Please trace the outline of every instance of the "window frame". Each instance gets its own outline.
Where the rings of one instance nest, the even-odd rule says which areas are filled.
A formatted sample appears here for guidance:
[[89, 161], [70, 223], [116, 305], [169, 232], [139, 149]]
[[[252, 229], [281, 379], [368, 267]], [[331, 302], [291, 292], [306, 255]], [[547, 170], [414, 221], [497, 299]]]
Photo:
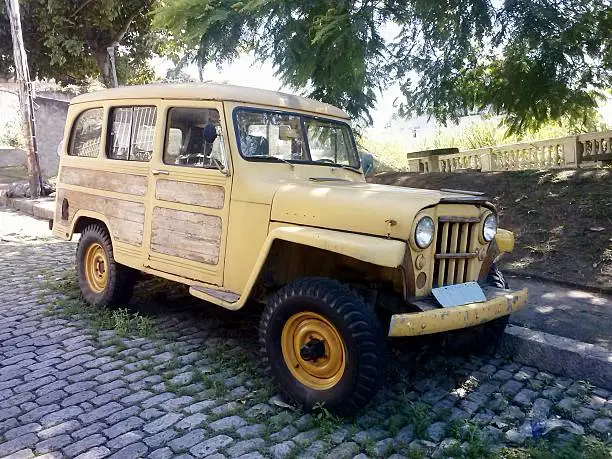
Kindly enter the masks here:
[[[281, 115], [288, 115], [295, 116], [299, 118], [306, 151], [311, 160], [307, 161], [303, 161], [290, 159], [286, 160], [292, 164], [300, 164], [333, 167], [339, 167], [346, 166], [357, 169], [361, 169], [361, 159], [359, 155], [353, 131], [349, 123], [326, 117], [306, 114], [288, 110], [270, 109], [247, 106], [238, 106], [233, 108], [232, 113], [232, 119], [234, 127], [234, 133], [239, 155], [243, 159], [250, 162], [264, 162], [277, 163], [266, 159], [271, 156], [264, 156], [260, 157], [254, 156], [245, 156], [242, 151], [238, 128], [238, 112], [242, 111], [260, 113], [269, 113]], [[349, 129], [350, 143], [354, 150], [356, 158], [357, 165], [347, 164], [318, 162], [312, 160], [309, 141], [305, 124], [305, 119], [310, 119], [346, 127]]]
[[217, 107], [196, 106], [188, 105], [173, 105], [171, 106], [167, 106], [165, 113], [163, 147], [161, 153], [161, 163], [166, 166], [183, 168], [185, 167], [197, 170], [210, 170], [219, 171], [219, 169], [212, 165], [207, 167], [203, 166], [187, 164], [179, 164], [166, 162], [166, 152], [171, 128], [170, 121], [171, 121], [170, 114], [173, 109], [215, 110], [219, 117], [219, 125], [221, 128], [221, 134], [218, 134], [221, 144], [220, 145], [224, 159], [224, 166], [229, 170], [230, 165], [229, 157], [223, 130], [223, 112]]
[[[117, 161], [123, 161], [137, 163], [151, 163], [153, 159], [155, 148], [155, 141], [157, 129], [159, 108], [156, 104], [151, 105], [113, 105], [109, 106], [108, 112], [106, 136], [105, 143], [106, 143], [104, 152], [106, 159]], [[134, 108], [151, 108], [155, 109], [152, 144], [151, 157], [146, 161], [134, 159], [131, 159], [132, 147], [132, 140], [134, 133]], [[117, 109], [131, 109], [129, 147], [127, 159], [110, 157], [109, 153], [113, 146], [111, 141], [113, 129], [113, 112]]]
[[[90, 158], [92, 159], [100, 157], [100, 151], [102, 144], [104, 129], [104, 125], [105, 111], [103, 106], [95, 106], [86, 108], [80, 111], [76, 117], [75, 117], [71, 127], [70, 135], [68, 145], [66, 151], [66, 156], [74, 157], [79, 158]], [[87, 112], [92, 110], [101, 110], [101, 120], [100, 139], [100, 143], [97, 155], [93, 156], [83, 156], [70, 153], [73, 151], [76, 126], [83, 115]]]

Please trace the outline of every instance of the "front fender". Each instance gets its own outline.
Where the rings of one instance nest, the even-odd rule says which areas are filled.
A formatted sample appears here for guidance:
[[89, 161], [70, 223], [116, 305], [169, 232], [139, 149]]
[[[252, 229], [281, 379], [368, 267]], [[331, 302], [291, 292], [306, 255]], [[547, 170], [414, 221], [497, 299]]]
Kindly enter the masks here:
[[401, 266], [407, 247], [405, 242], [377, 237], [310, 227], [288, 226], [277, 227], [270, 231], [267, 237], [239, 300], [234, 303], [216, 302], [229, 309], [236, 310], [242, 308], [246, 302], [262, 270], [274, 241], [279, 240], [300, 244], [344, 255], [379, 266], [394, 268]]
[[276, 239], [300, 244], [348, 256], [366, 262], [380, 266], [395, 268], [401, 266], [406, 249], [406, 243], [401, 241], [357, 234], [317, 228], [293, 226], [285, 226], [274, 229], [269, 234], [265, 245], [268, 249]]
[[497, 246], [500, 253], [510, 253], [513, 251], [515, 243], [515, 237], [514, 233], [508, 230], [502, 229], [498, 229], [497, 233], [495, 236], [495, 242]]

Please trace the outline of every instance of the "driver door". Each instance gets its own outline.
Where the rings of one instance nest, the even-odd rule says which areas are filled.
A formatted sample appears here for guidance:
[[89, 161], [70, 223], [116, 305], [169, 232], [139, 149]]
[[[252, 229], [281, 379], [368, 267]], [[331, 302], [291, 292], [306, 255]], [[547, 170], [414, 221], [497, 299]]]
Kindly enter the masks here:
[[146, 238], [147, 250], [146, 266], [154, 270], [222, 287], [231, 185], [228, 157], [223, 108], [221, 103], [164, 100], [159, 108], [160, 112], [165, 113], [163, 128], [159, 133], [163, 151], [152, 161], [149, 182], [151, 190], [147, 212]]

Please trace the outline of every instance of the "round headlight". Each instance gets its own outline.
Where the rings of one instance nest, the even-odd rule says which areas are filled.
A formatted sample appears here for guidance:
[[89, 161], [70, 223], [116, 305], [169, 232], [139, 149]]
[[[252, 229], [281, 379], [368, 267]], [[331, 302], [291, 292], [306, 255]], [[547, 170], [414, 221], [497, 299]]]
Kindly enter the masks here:
[[483, 229], [483, 238], [487, 243], [493, 240], [496, 234], [498, 227], [497, 218], [495, 214], [491, 214], [486, 217], [484, 222]]
[[420, 219], [416, 226], [415, 231], [415, 241], [417, 246], [422, 249], [426, 248], [432, 243], [434, 235], [434, 223], [431, 218], [426, 216]]

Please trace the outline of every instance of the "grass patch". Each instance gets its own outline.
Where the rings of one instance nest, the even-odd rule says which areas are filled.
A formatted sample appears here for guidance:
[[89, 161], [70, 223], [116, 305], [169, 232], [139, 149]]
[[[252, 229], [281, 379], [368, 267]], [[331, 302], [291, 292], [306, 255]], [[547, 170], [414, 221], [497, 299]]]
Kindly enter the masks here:
[[313, 419], [315, 426], [319, 429], [322, 436], [327, 436], [339, 429], [344, 423], [343, 419], [333, 414], [322, 404], [318, 402], [313, 408]]
[[612, 447], [608, 446], [598, 439], [592, 436], [582, 437], [577, 436], [563, 443], [552, 440], [541, 440], [520, 448], [503, 448], [499, 453], [500, 459], [609, 459], [612, 454]]
[[411, 403], [407, 408], [407, 416], [410, 424], [414, 425], [414, 433], [415, 437], [420, 439], [425, 438], [427, 429], [432, 422], [432, 418], [430, 414], [431, 409], [427, 404], [417, 402], [415, 403]]
[[45, 308], [45, 314], [64, 319], [78, 319], [85, 320], [92, 329], [97, 332], [104, 330], [114, 330], [116, 337], [148, 337], [152, 335], [155, 328], [154, 320], [137, 312], [133, 312], [126, 308], [113, 309], [104, 307], [91, 306], [82, 300], [79, 289], [75, 269], [66, 270], [59, 278], [52, 279], [48, 278], [43, 281], [43, 288], [58, 296]]

